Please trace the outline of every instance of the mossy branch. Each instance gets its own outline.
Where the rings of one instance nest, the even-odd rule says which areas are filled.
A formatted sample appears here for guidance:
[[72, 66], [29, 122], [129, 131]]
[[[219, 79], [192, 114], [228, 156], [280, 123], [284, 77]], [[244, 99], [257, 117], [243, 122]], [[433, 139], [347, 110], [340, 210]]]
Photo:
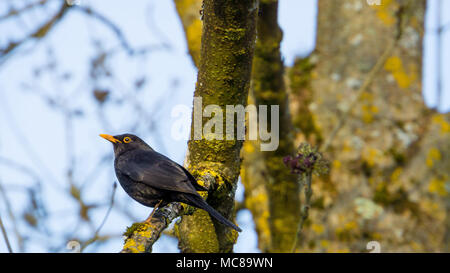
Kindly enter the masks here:
[[[165, 229], [177, 218], [184, 215], [192, 215], [197, 209], [182, 203], [175, 202], [157, 210], [153, 216], [151, 222], [149, 223], [142, 222], [134, 223], [124, 232], [125, 239], [123, 248], [121, 252], [124, 253], [133, 253], [152, 252], [152, 246], [159, 238]], [[206, 172], [202, 177], [195, 175], [201, 185], [207, 189], [209, 189], [215, 182], [216, 178]], [[201, 192], [204, 199], [208, 196], [205, 192]]]
[[257, 26], [258, 39], [256, 43], [252, 77], [252, 88], [251, 99], [258, 105], [278, 105], [280, 110], [279, 145], [275, 151], [263, 152], [251, 142], [247, 142], [243, 153], [244, 159], [244, 168], [242, 178], [246, 193], [249, 202], [258, 235], [259, 248], [265, 252], [289, 252], [296, 233], [300, 212], [299, 188], [295, 175], [282, 165], [283, 156], [294, 153], [293, 128], [289, 112], [288, 97], [284, 81], [284, 65], [281, 57], [280, 46], [283, 34], [278, 24], [278, 1], [260, 1]]
[[195, 66], [198, 67], [200, 63], [201, 37], [202, 31], [202, 23], [201, 19], [202, 7], [202, 0], [175, 0], [176, 9], [181, 21], [185, 35], [189, 52]]
[[[198, 65], [198, 77], [194, 96], [202, 99], [201, 114], [206, 106], [214, 104], [225, 110], [227, 105], [241, 105], [245, 106], [247, 102], [256, 32], [255, 30], [257, 10], [257, 0], [203, 0], [203, 29], [201, 41], [200, 61]], [[196, 140], [195, 129], [195, 124], [201, 120], [202, 129], [208, 120], [204, 118], [197, 119], [193, 113], [193, 122], [191, 128], [191, 139], [188, 143], [189, 151], [189, 170], [194, 173], [208, 172], [217, 176], [208, 200], [211, 206], [224, 216], [230, 219], [234, 214], [234, 195], [239, 174], [241, 161], [240, 152], [243, 141], [237, 140], [236, 129], [233, 140], [209, 140], [204, 137]], [[212, 223], [207, 213], [198, 210], [191, 216], [183, 217], [178, 227], [181, 252], [231, 252], [238, 236], [235, 232], [226, 227]], [[205, 242], [213, 242], [205, 246]], [[224, 127], [226, 122], [223, 118]]]
[[[201, 42], [201, 55], [195, 97], [201, 97], [204, 105], [216, 104], [225, 109], [225, 105], [246, 105], [249, 87], [255, 37], [255, 27], [257, 10], [256, 1], [252, 0], [235, 0], [231, 1], [217, 0], [205, 0], [203, 13], [204, 23]], [[174, 203], [156, 212], [150, 224], [137, 224], [128, 231], [123, 252], [151, 252], [151, 247], [169, 223], [179, 216], [183, 216], [179, 224], [175, 228], [175, 233], [179, 239], [180, 249], [184, 252], [231, 252], [237, 237], [236, 232], [222, 225], [211, 225], [211, 219], [205, 211], [195, 210], [192, 215], [186, 216], [186, 211]], [[200, 181], [209, 181], [208, 177], [214, 178], [204, 186], [210, 187], [208, 203], [228, 219], [234, 215], [234, 195], [240, 168], [240, 159], [239, 155], [242, 144], [242, 140], [210, 140], [194, 138], [195, 117], [193, 118], [191, 139], [188, 143], [188, 153], [185, 166]], [[204, 248], [205, 242], [217, 241], [212, 247]], [[207, 122], [203, 118], [202, 127]]]
[[150, 223], [134, 223], [130, 228], [129, 226], [123, 236], [126, 236], [123, 248], [121, 252], [124, 253], [135, 253], [152, 252], [152, 247], [154, 243], [158, 240], [163, 230], [167, 228], [171, 222], [182, 214], [184, 210], [182, 205], [179, 203], [171, 203], [165, 207], [157, 210], [154, 215]]

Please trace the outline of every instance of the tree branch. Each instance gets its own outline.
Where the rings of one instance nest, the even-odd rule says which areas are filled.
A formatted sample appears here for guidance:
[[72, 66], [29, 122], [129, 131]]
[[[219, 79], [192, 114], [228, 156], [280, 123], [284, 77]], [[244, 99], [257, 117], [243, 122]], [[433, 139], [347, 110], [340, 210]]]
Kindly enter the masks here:
[[[130, 227], [127, 230], [124, 234], [126, 237], [122, 253], [131, 253], [152, 252], [152, 246], [159, 238], [163, 232], [170, 224], [173, 221], [180, 216], [192, 214], [195, 208], [180, 203], [174, 202], [163, 208], [158, 209], [153, 216], [150, 224], [146, 223], [135, 223]], [[202, 177], [196, 179], [207, 189], [216, 183], [214, 177], [207, 173]]]
[[195, 66], [198, 67], [200, 63], [201, 36], [202, 32], [202, 23], [201, 19], [202, 5], [203, 0], [175, 0], [176, 9], [181, 21], [184, 31], [186, 39], [189, 52]]
[[66, 2], [67, 1], [62, 1], [63, 3], [57, 13], [42, 25], [38, 29], [21, 40], [17, 42], [10, 42], [8, 46], [4, 49], [0, 49], [0, 65], [3, 64], [13, 51], [18, 48], [31, 38], [38, 40], [42, 39], [64, 16], [66, 14], [70, 7]]
[[8, 249], [9, 253], [13, 253], [12, 248], [10, 244], [6, 230], [3, 224], [3, 222], [0, 214], [0, 228], [2, 232], [3, 237]]
[[17, 16], [28, 10], [40, 5], [44, 5], [47, 1], [48, 0], [38, 0], [40, 1], [33, 2], [26, 5], [19, 9], [11, 9], [5, 14], [1, 16], [0, 17], [0, 21], [8, 19], [13, 16]]
[[278, 24], [278, 1], [260, 1], [257, 28], [258, 34], [255, 49], [252, 77], [252, 98], [256, 105], [279, 105], [279, 145], [275, 151], [261, 151], [261, 147], [255, 147], [257, 143], [246, 142], [243, 152], [244, 160], [242, 180], [245, 187], [246, 197], [251, 199], [249, 208], [252, 213], [259, 239], [258, 244], [260, 249], [265, 252], [289, 252], [296, 233], [300, 212], [299, 186], [294, 175], [288, 169], [283, 167], [283, 158], [294, 152], [293, 127], [289, 112], [288, 97], [284, 81], [284, 65], [281, 57], [280, 46], [283, 34]]
[[125, 36], [122, 31], [116, 24], [106, 17], [98, 12], [88, 7], [76, 5], [77, 6], [73, 6], [74, 9], [80, 11], [93, 18], [99, 21], [105, 25], [113, 31], [117, 38], [120, 42], [122, 47], [126, 50], [128, 54], [132, 55], [135, 51], [126, 39]]
[[179, 203], [171, 203], [165, 207], [157, 210], [154, 215], [151, 221], [151, 224], [145, 223], [136, 223], [131, 226], [124, 234], [126, 237], [123, 248], [121, 252], [124, 253], [133, 253], [152, 252], [152, 246], [159, 238], [164, 229], [165, 229], [169, 226], [171, 222], [182, 214], [184, 210], [182, 205]]
[[[201, 114], [208, 105], [218, 105], [224, 114], [227, 105], [246, 105], [247, 103], [256, 32], [257, 1], [251, 0], [204, 0], [203, 5], [203, 30], [201, 42], [201, 53], [197, 83], [194, 96], [202, 99], [201, 107], [194, 102], [194, 110], [191, 128], [191, 138], [188, 143], [189, 151], [189, 169], [194, 176], [201, 177], [205, 172], [215, 176], [215, 182], [212, 186], [213, 191], [209, 193], [208, 200], [211, 206], [224, 216], [230, 219], [234, 213], [234, 195], [241, 165], [240, 151], [244, 140], [238, 140], [236, 129], [231, 140], [217, 139], [217, 127], [212, 135], [200, 135], [196, 123], [202, 127], [209, 121], [204, 117], [196, 115], [196, 111]], [[237, 232], [212, 221], [206, 211], [196, 210], [192, 216], [184, 216], [178, 226], [179, 245], [182, 252], [231, 252], [237, 237]], [[226, 128], [226, 121], [224, 117], [221, 121], [223, 128]]]

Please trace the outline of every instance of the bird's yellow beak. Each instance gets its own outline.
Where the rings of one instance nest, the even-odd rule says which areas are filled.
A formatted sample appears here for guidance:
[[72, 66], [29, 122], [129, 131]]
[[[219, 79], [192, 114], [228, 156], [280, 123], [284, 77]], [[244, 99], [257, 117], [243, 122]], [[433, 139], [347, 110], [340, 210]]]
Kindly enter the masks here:
[[110, 135], [106, 134], [100, 134], [101, 137], [113, 143], [122, 143], [121, 141], [117, 139]]

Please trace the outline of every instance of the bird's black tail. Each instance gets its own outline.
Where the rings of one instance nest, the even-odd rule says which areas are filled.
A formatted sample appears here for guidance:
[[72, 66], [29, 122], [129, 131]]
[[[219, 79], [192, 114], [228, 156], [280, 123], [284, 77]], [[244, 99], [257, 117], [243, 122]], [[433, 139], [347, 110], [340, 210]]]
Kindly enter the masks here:
[[218, 221], [223, 224], [234, 229], [239, 232], [243, 231], [240, 228], [224, 217], [212, 207], [200, 196], [193, 195], [189, 194], [185, 194], [183, 197], [187, 199], [190, 202], [185, 202], [187, 203], [194, 206], [205, 210], [206, 211], [213, 217]]

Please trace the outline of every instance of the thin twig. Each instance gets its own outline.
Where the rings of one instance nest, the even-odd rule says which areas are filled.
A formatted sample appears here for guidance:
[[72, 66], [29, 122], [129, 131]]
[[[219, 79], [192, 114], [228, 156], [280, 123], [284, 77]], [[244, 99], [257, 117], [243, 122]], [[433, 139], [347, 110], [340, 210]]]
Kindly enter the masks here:
[[[73, 10], [77, 10], [89, 16], [103, 24], [107, 27], [111, 29], [114, 34], [119, 41], [122, 48], [125, 49], [126, 53], [131, 56], [134, 55], [143, 55], [154, 50], [166, 50], [171, 48], [167, 43], [163, 42], [162, 44], [158, 45], [148, 45], [137, 48], [135, 48], [130, 44], [125, 35], [117, 24], [99, 12], [89, 7], [81, 6], [82, 5], [71, 6]], [[118, 51], [114, 49], [107, 52], [108, 55], [113, 54]]]
[[[27, 153], [29, 158], [32, 162], [38, 168], [50, 179], [46, 180], [50, 182], [57, 188], [61, 188], [61, 186], [56, 178], [51, 171], [40, 157], [29, 141], [26, 135], [19, 126], [20, 123], [16, 122], [15, 118], [7, 100], [7, 93], [1, 94], [3, 92], [0, 88], [0, 93], [2, 96], [2, 99], [0, 100], [1, 108], [2, 109], [7, 122], [21, 146]], [[35, 178], [39, 181], [40, 180], [38, 175], [33, 175], [35, 172], [21, 164], [12, 162], [12, 161], [4, 158], [0, 158], [0, 163], [13, 164], [13, 166]]]
[[81, 248], [81, 252], [88, 246], [96, 241], [100, 238], [98, 235], [100, 231], [106, 222], [106, 221], [109, 216], [114, 204], [114, 199], [117, 186], [117, 184], [118, 183], [114, 182], [109, 206], [107, 211], [101, 223], [97, 229], [92, 237], [92, 238], [86, 241]]
[[10, 42], [6, 48], [0, 50], [0, 66], [4, 63], [11, 54], [11, 53], [22, 45], [27, 41], [32, 38], [39, 40], [45, 36], [59, 21], [63, 18], [70, 6], [64, 1], [57, 13], [45, 23], [38, 28], [38, 29], [21, 40], [17, 42]]
[[18, 162], [16, 162], [8, 158], [1, 156], [0, 157], [0, 165], [4, 165], [9, 168], [12, 169], [14, 169], [24, 174], [29, 176], [36, 181], [40, 181], [41, 180], [38, 174], [36, 173], [30, 168]]
[[299, 183], [300, 187], [299, 192], [301, 193], [303, 188], [304, 189], [304, 193], [305, 199], [304, 204], [302, 208], [302, 214], [299, 222], [297, 227], [297, 231], [295, 236], [293, 245], [291, 253], [295, 253], [302, 230], [305, 222], [309, 216], [309, 209], [311, 204], [312, 190], [311, 184], [312, 180], [312, 173], [305, 173], [299, 176]]
[[13, 251], [8, 238], [6, 230], [3, 224], [3, 222], [0, 214], [0, 226], [4, 239], [5, 242], [7, 246], [9, 253], [13, 253]]
[[30, 3], [19, 9], [11, 9], [5, 14], [0, 16], [0, 21], [5, 20], [9, 18], [14, 16], [18, 16], [22, 14], [22, 13], [39, 5], [43, 5], [48, 1], [46, 0], [41, 0], [39, 1]]
[[130, 55], [134, 53], [134, 49], [130, 46], [123, 33], [121, 29], [113, 22], [108, 18], [96, 11], [88, 7], [82, 6], [76, 5], [78, 6], [73, 6], [74, 9], [83, 12], [88, 15], [98, 20], [107, 26], [113, 31], [123, 47], [125, 48]]
[[24, 247], [23, 244], [24, 240], [20, 233], [18, 229], [17, 222], [12, 209], [11, 203], [6, 193], [5, 189], [0, 180], [0, 195], [4, 201], [7, 213], [12, 224], [14, 233], [16, 237], [19, 252], [23, 252]]

